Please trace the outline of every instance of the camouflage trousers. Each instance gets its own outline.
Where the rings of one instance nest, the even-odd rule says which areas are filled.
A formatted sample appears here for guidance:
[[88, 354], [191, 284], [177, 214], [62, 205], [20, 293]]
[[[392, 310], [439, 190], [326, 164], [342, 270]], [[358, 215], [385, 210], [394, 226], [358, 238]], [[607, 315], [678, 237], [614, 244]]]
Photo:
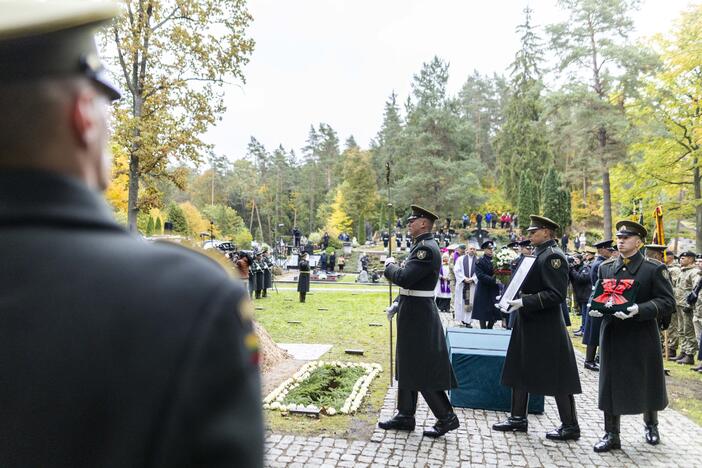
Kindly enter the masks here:
[[672, 315], [670, 324], [667, 330], [668, 339], [666, 345], [671, 351], [676, 351], [678, 347], [679, 341], [679, 328], [680, 318], [681, 314], [678, 308]]
[[678, 314], [680, 314], [679, 321], [679, 328], [678, 326], [681, 348], [681, 352], [685, 354], [695, 356], [698, 350], [698, 343], [695, 332], [693, 321], [694, 311], [690, 308], [686, 308], [678, 307]]
[[698, 344], [702, 333], [702, 307], [695, 307], [694, 311], [693, 320], [693, 324], [696, 337]]

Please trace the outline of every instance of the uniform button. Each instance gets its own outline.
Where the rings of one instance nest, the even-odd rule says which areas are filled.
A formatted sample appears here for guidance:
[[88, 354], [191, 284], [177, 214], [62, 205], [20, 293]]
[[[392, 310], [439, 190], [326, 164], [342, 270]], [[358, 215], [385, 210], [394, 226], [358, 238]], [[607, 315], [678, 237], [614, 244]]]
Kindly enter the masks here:
[[625, 271], [628, 269], [625, 267], [623, 267], [623, 270]]

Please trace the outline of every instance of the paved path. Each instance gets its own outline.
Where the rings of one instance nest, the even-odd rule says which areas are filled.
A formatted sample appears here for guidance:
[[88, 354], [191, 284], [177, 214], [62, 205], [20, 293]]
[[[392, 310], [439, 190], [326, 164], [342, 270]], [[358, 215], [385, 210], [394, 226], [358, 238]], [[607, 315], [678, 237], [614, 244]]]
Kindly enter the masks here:
[[[491, 424], [507, 415], [503, 412], [456, 408], [461, 424], [461, 428], [435, 440], [422, 437], [422, 430], [431, 426], [435, 421], [421, 397], [417, 412], [417, 428], [411, 433], [376, 429], [369, 440], [348, 440], [325, 437], [307, 437], [290, 435], [268, 434], [266, 441], [266, 467], [308, 467], [313, 466], [340, 467], [387, 466], [417, 467], [526, 466], [532, 467], [637, 466], [645, 467], [660, 466], [702, 467], [702, 429], [678, 412], [668, 409], [658, 414], [662, 443], [655, 447], [644, 443], [642, 416], [623, 416], [621, 424], [622, 449], [605, 454], [594, 454], [592, 447], [602, 434], [602, 413], [596, 408], [597, 388], [597, 373], [583, 369], [583, 356], [576, 352], [583, 393], [575, 396], [582, 436], [579, 441], [555, 442], [545, 439], [545, 433], [560, 424], [554, 398], [546, 397], [544, 415], [529, 415], [529, 434], [508, 434], [492, 431]], [[395, 388], [389, 388], [378, 419], [386, 419], [394, 414]]]

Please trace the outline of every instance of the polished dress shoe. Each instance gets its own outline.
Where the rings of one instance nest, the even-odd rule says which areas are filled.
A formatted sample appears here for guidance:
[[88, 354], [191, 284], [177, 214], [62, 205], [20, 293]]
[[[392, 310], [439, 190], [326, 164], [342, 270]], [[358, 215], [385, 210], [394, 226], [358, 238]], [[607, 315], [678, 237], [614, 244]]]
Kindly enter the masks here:
[[592, 361], [585, 361], [584, 364], [584, 368], [590, 370], [594, 371], [598, 371], [600, 370], [599, 366], [596, 362]]
[[441, 436], [445, 434], [450, 431], [458, 428], [460, 424], [457, 416], [455, 413], [451, 413], [446, 417], [438, 420], [432, 428], [432, 429], [423, 431], [423, 435], [432, 438], [436, 438]]
[[699, 372], [702, 371], [702, 361], [699, 366], [690, 368], [691, 371]]
[[599, 453], [604, 452], [608, 452], [614, 449], [621, 449], [621, 443], [620, 438], [618, 433], [607, 432], [594, 446], [594, 451]]
[[518, 416], [510, 416], [507, 420], [493, 424], [492, 429], [494, 430], [506, 432], [510, 431], [515, 432], [528, 432], [528, 421], [526, 417]]
[[415, 420], [414, 416], [406, 416], [401, 414], [397, 414], [392, 418], [386, 421], [382, 421], [378, 423], [378, 427], [384, 430], [398, 430], [413, 431], [415, 428]]
[[551, 431], [546, 434], [546, 438], [552, 440], [560, 440], [564, 441], [569, 440], [578, 440], [580, 437], [580, 429], [578, 424], [574, 424], [568, 425], [562, 424], [561, 426]]
[[675, 361], [679, 359], [680, 359], [681, 356], [678, 356], [676, 353], [672, 352], [674, 353], [670, 353], [668, 359], [666, 360], [671, 361]]
[[658, 430], [658, 424], [645, 424], [645, 439], [648, 444], [653, 445], [658, 445], [660, 442], [660, 436]]
[[578, 337], [583, 335], [583, 331], [579, 330], [573, 333], [574, 336], [578, 336]]

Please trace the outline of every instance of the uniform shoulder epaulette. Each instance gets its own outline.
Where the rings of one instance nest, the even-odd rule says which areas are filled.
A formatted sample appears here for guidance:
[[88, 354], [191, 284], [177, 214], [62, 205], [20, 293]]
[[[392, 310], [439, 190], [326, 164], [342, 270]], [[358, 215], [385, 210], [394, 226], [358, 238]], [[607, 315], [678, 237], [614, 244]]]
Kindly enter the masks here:
[[644, 260], [657, 266], [662, 265], [664, 264], [660, 261], [659, 260], [646, 257]]
[[612, 258], [614, 257], [607, 259], [602, 262], [601, 265], [612, 263], [616, 261], [616, 258]]

